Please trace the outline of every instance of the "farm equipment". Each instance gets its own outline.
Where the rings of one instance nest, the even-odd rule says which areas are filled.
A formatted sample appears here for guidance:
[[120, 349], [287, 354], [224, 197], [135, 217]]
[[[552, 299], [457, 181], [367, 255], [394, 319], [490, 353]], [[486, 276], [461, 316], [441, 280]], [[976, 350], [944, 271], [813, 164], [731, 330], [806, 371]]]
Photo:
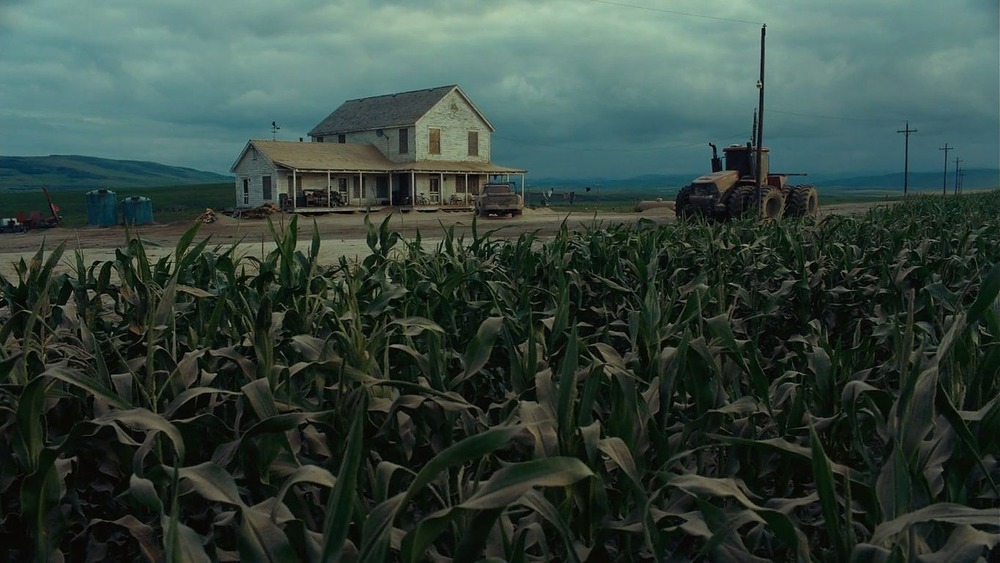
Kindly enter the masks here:
[[25, 225], [16, 218], [0, 218], [0, 233], [17, 233], [26, 231]]
[[60, 208], [52, 200], [47, 188], [42, 188], [45, 195], [49, 211], [49, 215], [43, 215], [43, 213], [38, 211], [26, 212], [17, 212], [16, 218], [6, 218], [0, 219], [0, 233], [11, 233], [24, 232], [34, 229], [43, 229], [57, 227], [62, 225], [62, 218], [60, 214]]
[[513, 189], [513, 183], [494, 182], [485, 184], [481, 194], [477, 199], [475, 205], [475, 212], [477, 216], [502, 215], [520, 216], [523, 211], [523, 202]]
[[819, 206], [817, 189], [810, 184], [792, 185], [788, 183], [788, 176], [804, 174], [770, 174], [768, 167], [768, 148], [763, 146], [764, 102], [764, 64], [766, 25], [761, 28], [760, 75], [758, 83], [759, 97], [757, 112], [754, 118], [752, 140], [745, 145], [732, 145], [723, 149], [725, 165], [719, 157], [716, 145], [709, 143], [713, 151], [711, 163], [712, 172], [697, 178], [678, 192], [675, 201], [675, 214], [680, 218], [700, 215], [720, 220], [737, 219], [755, 213], [764, 218], [777, 219], [783, 215], [796, 216], [817, 215]]
[[[789, 174], [768, 173], [768, 147], [755, 148], [752, 143], [724, 147], [725, 169], [715, 145], [710, 143], [713, 151], [712, 172], [699, 177], [678, 192], [675, 202], [675, 212], [678, 217], [701, 215], [720, 220], [737, 219], [759, 210], [762, 217], [775, 220], [783, 215], [799, 217], [818, 214], [818, 191], [811, 184], [793, 185], [788, 183]], [[764, 180], [758, 189], [756, 167], [758, 161], [760, 168], [760, 176]]]

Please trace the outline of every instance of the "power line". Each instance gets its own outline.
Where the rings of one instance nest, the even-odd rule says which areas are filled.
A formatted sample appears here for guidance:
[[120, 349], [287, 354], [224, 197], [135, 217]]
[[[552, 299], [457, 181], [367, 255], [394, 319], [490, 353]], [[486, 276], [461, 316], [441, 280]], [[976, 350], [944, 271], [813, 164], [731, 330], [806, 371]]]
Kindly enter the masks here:
[[758, 22], [733, 18], [700, 14], [643, 6], [605, 0], [588, 0], [592, 2], [622, 7], [665, 13], [690, 17], [723, 21], [756, 25], [756, 26], [763, 25], [763, 22]]
[[[605, 145], [595, 146], [582, 146], [567, 144], [556, 144], [535, 142], [494, 134], [492, 138], [506, 140], [514, 142], [520, 145], [528, 145], [536, 147], [551, 149], [559, 149], [569, 151], [594, 151], [609, 152], [620, 151], [637, 152], [660, 151], [675, 150], [705, 145], [707, 141], [700, 141], [667, 145], [643, 147], [610, 147]], [[717, 140], [725, 141], [737, 138], [749, 138], [749, 134], [745, 132], [719, 138]]]
[[806, 113], [794, 112], [769, 109], [769, 113], [773, 113], [812, 118], [818, 118], [835, 120], [864, 122], [873, 123], [884, 123], [897, 122], [896, 120], [886, 119], [877, 119], [835, 116], [825, 115]]

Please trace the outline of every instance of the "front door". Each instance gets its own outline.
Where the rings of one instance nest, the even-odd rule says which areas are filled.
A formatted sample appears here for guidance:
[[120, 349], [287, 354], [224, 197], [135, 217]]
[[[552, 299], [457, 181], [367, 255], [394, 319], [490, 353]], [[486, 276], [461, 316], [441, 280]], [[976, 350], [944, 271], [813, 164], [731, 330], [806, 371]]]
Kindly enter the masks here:
[[440, 178], [436, 177], [432, 177], [429, 179], [430, 183], [429, 187], [430, 195], [430, 202], [436, 204], [441, 203], [440, 192]]
[[397, 174], [392, 198], [395, 205], [412, 205], [411, 197], [410, 178], [409, 173]]
[[387, 199], [389, 196], [389, 177], [387, 176], [381, 175], [376, 177], [376, 198], [383, 200]]

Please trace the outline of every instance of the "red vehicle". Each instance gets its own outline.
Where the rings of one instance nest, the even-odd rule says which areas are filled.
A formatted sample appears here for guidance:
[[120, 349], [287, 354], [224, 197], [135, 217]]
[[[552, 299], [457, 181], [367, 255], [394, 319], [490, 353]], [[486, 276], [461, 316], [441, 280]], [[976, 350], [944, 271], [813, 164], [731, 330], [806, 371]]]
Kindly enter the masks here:
[[49, 214], [44, 216], [42, 212], [37, 211], [29, 212], [18, 212], [16, 218], [5, 218], [0, 221], [0, 233], [8, 233], [23, 232], [33, 229], [40, 229], [57, 227], [62, 225], [62, 219], [59, 206], [53, 202], [47, 188], [42, 188], [46, 198], [48, 206]]

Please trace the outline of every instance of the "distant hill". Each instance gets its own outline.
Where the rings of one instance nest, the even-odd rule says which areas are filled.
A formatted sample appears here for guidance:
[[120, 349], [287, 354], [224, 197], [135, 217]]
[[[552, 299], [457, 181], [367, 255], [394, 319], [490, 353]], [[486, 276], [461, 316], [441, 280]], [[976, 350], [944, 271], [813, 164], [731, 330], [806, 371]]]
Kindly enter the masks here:
[[112, 187], [117, 188], [126, 187], [135, 188], [177, 185], [218, 183], [232, 181], [232, 177], [214, 173], [144, 161], [117, 160], [75, 155], [53, 155], [40, 157], [0, 156], [0, 191], [29, 189], [33, 190], [44, 186], [54, 191], [69, 189]]
[[[603, 190], [664, 189], [676, 189], [687, 184], [703, 172], [694, 172], [689, 174], [651, 174], [622, 179], [612, 179], [596, 177], [586, 178], [528, 178], [529, 185], [534, 189], [583, 189], [588, 186], [599, 186]], [[794, 184], [811, 183], [825, 190], [847, 191], [902, 190], [903, 180], [903, 173], [846, 176], [826, 174], [816, 174], [805, 177], [795, 177], [790, 180]], [[963, 187], [967, 189], [988, 189], [1000, 187], [1000, 169], [971, 169], [964, 171]], [[930, 191], [942, 189], [943, 171], [940, 172], [910, 172], [908, 180], [908, 188], [913, 191]], [[948, 178], [948, 186], [949, 194], [954, 188], [954, 171], [950, 170]]]

